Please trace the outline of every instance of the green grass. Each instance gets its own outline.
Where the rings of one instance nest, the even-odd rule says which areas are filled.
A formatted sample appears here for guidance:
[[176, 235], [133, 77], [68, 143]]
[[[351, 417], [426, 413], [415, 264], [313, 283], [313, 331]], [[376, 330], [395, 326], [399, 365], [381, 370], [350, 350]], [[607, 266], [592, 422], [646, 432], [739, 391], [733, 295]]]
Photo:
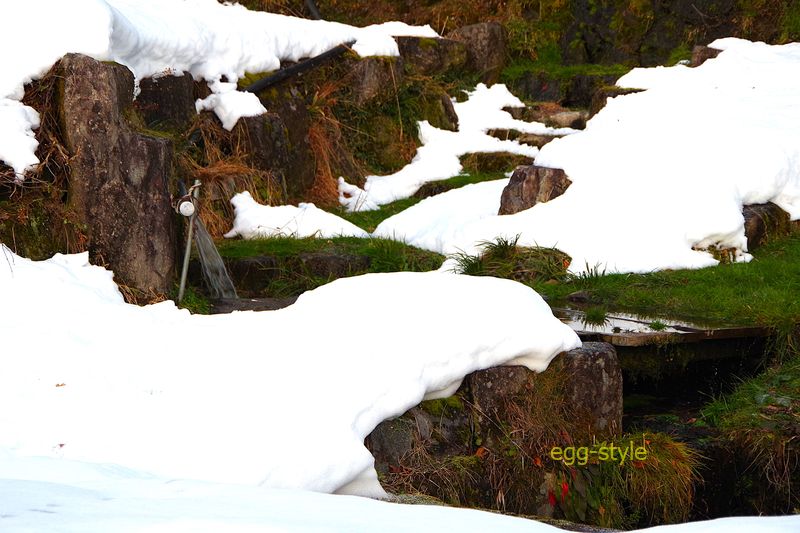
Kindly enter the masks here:
[[601, 304], [610, 309], [631, 311], [637, 313], [731, 324], [753, 324], [788, 329], [800, 320], [800, 231], [778, 240], [756, 251], [754, 259], [749, 263], [730, 264], [696, 270], [661, 271], [643, 275], [625, 274], [603, 275], [602, 271], [569, 278], [563, 283], [549, 285], [535, 279], [529, 284], [550, 300], [561, 300], [571, 293], [580, 290], [588, 291], [593, 304]]
[[341, 237], [330, 239], [275, 237], [277, 238], [250, 240], [231, 240], [217, 243], [222, 258], [239, 258], [263, 255], [271, 255], [279, 257], [288, 257], [303, 253], [331, 253], [368, 256], [371, 261], [370, 272], [425, 271], [439, 268], [444, 260], [443, 256], [413, 247], [400, 242], [385, 239], [371, 238]]
[[[297, 295], [330, 282], [337, 276], [362, 274], [370, 272], [429, 271], [439, 268], [444, 260], [443, 256], [416, 248], [397, 241], [374, 238], [361, 238], [343, 237], [331, 239], [321, 239], [311, 238], [297, 239], [281, 237], [269, 239], [225, 241], [217, 244], [222, 257], [229, 259], [263, 256], [271, 256], [277, 259], [276, 274], [269, 280], [266, 289], [250, 296], [288, 297]], [[297, 256], [305, 253], [324, 253], [368, 258], [368, 266], [356, 266], [349, 272], [326, 276], [322, 276], [311, 271]]]
[[630, 71], [629, 66], [619, 64], [613, 65], [589, 64], [565, 65], [557, 61], [546, 58], [535, 61], [525, 58], [513, 60], [503, 71], [501, 75], [501, 83], [512, 83], [530, 72], [547, 74], [559, 80], [568, 80], [578, 75], [599, 76], [613, 76], [620, 77]]
[[785, 502], [789, 506], [800, 507], [800, 425], [800, 352], [795, 348], [794, 355], [780, 365], [770, 368], [764, 373], [743, 383], [731, 394], [713, 401], [703, 411], [703, 419], [720, 430], [723, 438], [732, 444], [734, 448], [751, 462], [751, 473], [757, 476], [763, 476], [776, 492], [771, 499]]

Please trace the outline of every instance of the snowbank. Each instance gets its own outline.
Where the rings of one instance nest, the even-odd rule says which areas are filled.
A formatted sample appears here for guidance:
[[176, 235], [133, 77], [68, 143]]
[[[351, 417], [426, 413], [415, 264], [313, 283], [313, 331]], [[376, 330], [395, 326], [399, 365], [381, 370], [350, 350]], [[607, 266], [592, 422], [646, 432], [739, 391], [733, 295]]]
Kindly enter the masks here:
[[454, 132], [433, 127], [427, 121], [419, 122], [419, 137], [422, 144], [411, 163], [395, 173], [387, 176], [368, 176], [363, 189], [339, 179], [339, 201], [350, 211], [374, 210], [393, 201], [410, 197], [425, 183], [451, 178], [461, 173], [462, 169], [459, 158], [466, 154], [482, 152], [507, 152], [534, 157], [539, 149], [512, 141], [498, 139], [487, 134], [489, 129], [510, 129], [526, 133], [556, 135], [565, 135], [576, 131], [569, 128], [554, 129], [537, 122], [527, 122], [514, 119], [510, 114], [501, 109], [505, 107], [524, 107], [523, 103], [499, 83], [489, 88], [480, 83], [466, 101], [453, 104], [459, 119], [458, 131]]
[[500, 207], [500, 200], [502, 192], [510, 179], [502, 179], [468, 185], [427, 198], [399, 213], [386, 219], [377, 226], [373, 235], [379, 237], [398, 240], [420, 248], [438, 252], [446, 248], [448, 243], [456, 240], [461, 228], [465, 225], [480, 220], [496, 216]]
[[[459, 207], [443, 207], [450, 200], [460, 202], [455, 196], [440, 198], [436, 209], [417, 209], [420, 219], [404, 213], [382, 225], [399, 235], [415, 236], [409, 242], [447, 255], [460, 251], [477, 254], [479, 242], [520, 235], [520, 245], [556, 247], [572, 256], [571, 271], [577, 272], [596, 267], [611, 272], [646, 272], [658, 269], [697, 268], [718, 264], [709, 253], [692, 249], [712, 246], [738, 249], [738, 260], [748, 260], [742, 205], [772, 201], [787, 210], [795, 221], [800, 216], [800, 107], [796, 104], [800, 88], [800, 44], [773, 46], [726, 38], [711, 45], [726, 50], [697, 68], [680, 67], [636, 69], [618, 81], [621, 86], [647, 88], [644, 92], [613, 98], [587, 125], [586, 130], [555, 140], [543, 147], [535, 161], [539, 165], [564, 169], [573, 183], [561, 197], [514, 215], [486, 217], [474, 206], [465, 208], [480, 215], [456, 230], [440, 223], [438, 212]], [[487, 208], [496, 204], [496, 197], [485, 198]]]
[[[100, 60], [116, 61], [130, 68], [137, 80], [150, 76], [189, 72], [197, 79], [235, 82], [247, 72], [275, 71], [283, 60], [293, 61], [317, 55], [342, 43], [354, 41], [353, 49], [361, 55], [399, 55], [393, 35], [439, 36], [429, 27], [412, 27], [398, 22], [359, 28], [333, 22], [309, 20], [261, 12], [251, 12], [238, 5], [223, 5], [215, 0], [46, 0], [26, 0], [22, 2], [5, 2], [0, 8], [4, 29], [0, 37], [0, 49], [14, 51], [0, 56], [0, 159], [12, 167], [21, 180], [24, 172], [36, 164], [31, 130], [38, 128], [36, 111], [15, 103], [23, 97], [23, 84], [40, 77], [61, 57], [70, 52], [86, 54]], [[216, 110], [224, 122], [253, 113], [253, 99], [222, 90], [221, 96], [203, 101], [202, 108]], [[30, 30], [33, 26], [40, 37], [31, 39]], [[212, 84], [212, 90], [225, 87]]]
[[5, 368], [0, 377], [0, 445], [20, 456], [44, 456], [118, 465], [164, 477], [378, 496], [383, 494], [363, 439], [383, 420], [401, 414], [424, 399], [450, 395], [468, 372], [497, 365], [522, 364], [541, 372], [555, 355], [581, 344], [573, 331], [556, 319], [542, 299], [529, 288], [511, 281], [436, 273], [375, 274], [342, 279], [302, 295], [294, 306], [278, 311], [195, 317], [167, 302], [142, 308], [125, 304], [108, 271], [87, 264], [87, 254], [56, 257], [39, 263], [20, 258], [4, 248], [0, 253], [0, 327]]
[[249, 192], [245, 191], [234, 196], [231, 200], [235, 210], [235, 217], [232, 230], [224, 235], [227, 239], [239, 236], [246, 239], [277, 237], [291, 237], [302, 238], [307, 237], [330, 238], [342, 236], [369, 237], [367, 232], [342, 218], [318, 208], [312, 203], [300, 203], [297, 207], [289, 205], [275, 206], [261, 205], [254, 200]]

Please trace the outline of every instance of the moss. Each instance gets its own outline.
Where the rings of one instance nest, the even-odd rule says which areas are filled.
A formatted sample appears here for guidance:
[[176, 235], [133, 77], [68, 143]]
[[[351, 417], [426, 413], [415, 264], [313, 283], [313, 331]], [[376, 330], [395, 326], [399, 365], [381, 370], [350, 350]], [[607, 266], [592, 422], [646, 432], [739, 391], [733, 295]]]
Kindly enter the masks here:
[[681, 43], [679, 46], [672, 50], [666, 62], [666, 66], [672, 66], [677, 64], [682, 61], [686, 61], [691, 59], [692, 55], [692, 51], [687, 43]]
[[464, 404], [460, 397], [456, 396], [452, 396], [450, 397], [441, 399], [425, 401], [420, 404], [420, 407], [425, 411], [435, 417], [439, 417], [446, 416], [454, 412], [460, 412], [464, 411]]

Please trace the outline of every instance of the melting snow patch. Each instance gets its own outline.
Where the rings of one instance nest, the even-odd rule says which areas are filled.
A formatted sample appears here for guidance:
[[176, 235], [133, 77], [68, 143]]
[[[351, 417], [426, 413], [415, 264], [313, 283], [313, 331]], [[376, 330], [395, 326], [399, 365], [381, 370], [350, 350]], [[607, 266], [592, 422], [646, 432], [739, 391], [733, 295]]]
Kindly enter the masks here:
[[[553, 141], [544, 146], [534, 161], [542, 166], [564, 169], [573, 183], [562, 196], [514, 215], [485, 217], [473, 204], [464, 208], [481, 216], [465, 217], [457, 230], [441, 222], [438, 210], [460, 209], [457, 205], [443, 208], [448, 199], [443, 196], [436, 210], [418, 208], [419, 220], [410, 214], [385, 221], [381, 230], [412, 237], [414, 242], [448, 255], [462, 251], [477, 254], [481, 242], [520, 235], [519, 245], [557, 247], [571, 256], [573, 273], [595, 268], [609, 272], [646, 272], [659, 269], [698, 268], [718, 264], [709, 253], [699, 250], [711, 246], [737, 249], [739, 261], [749, 260], [742, 213], [743, 205], [772, 201], [787, 211], [795, 221], [800, 217], [800, 107], [796, 104], [800, 88], [800, 44], [773, 46], [726, 38], [710, 45], [726, 51], [695, 69], [682, 66], [636, 69], [618, 81], [622, 86], [648, 89], [643, 92], [612, 98], [604, 109], [589, 121], [585, 130]], [[485, 196], [487, 211], [497, 205], [497, 196]]]
[[569, 128], [553, 129], [540, 123], [515, 120], [508, 112], [503, 111], [503, 107], [524, 107], [523, 103], [500, 84], [488, 87], [480, 83], [466, 101], [453, 104], [459, 119], [459, 127], [457, 132], [435, 128], [426, 121], [419, 122], [419, 138], [422, 144], [411, 163], [395, 173], [387, 176], [367, 176], [363, 189], [339, 179], [339, 201], [350, 211], [361, 211], [374, 210], [393, 201], [410, 197], [425, 183], [447, 179], [460, 174], [462, 170], [459, 158], [469, 153], [488, 152], [507, 152], [534, 157], [539, 149], [509, 140], [501, 140], [486, 134], [491, 129], [511, 129], [526, 133], [554, 135], [564, 135], [576, 132]]
[[343, 236], [360, 237], [369, 237], [367, 232], [344, 219], [320, 209], [312, 203], [300, 203], [297, 207], [289, 205], [275, 206], [267, 206], [259, 204], [254, 200], [249, 192], [245, 191], [234, 196], [230, 201], [235, 209], [235, 217], [232, 230], [225, 234], [226, 239], [240, 236], [245, 239], [277, 237], [291, 237], [302, 238], [307, 237], [330, 238]]

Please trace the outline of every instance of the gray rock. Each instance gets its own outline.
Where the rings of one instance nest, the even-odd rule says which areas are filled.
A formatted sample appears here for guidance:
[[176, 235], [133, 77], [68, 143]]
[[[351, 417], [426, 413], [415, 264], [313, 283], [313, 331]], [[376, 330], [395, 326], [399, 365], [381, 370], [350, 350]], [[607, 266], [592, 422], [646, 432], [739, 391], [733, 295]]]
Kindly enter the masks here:
[[352, 98], [357, 105], [363, 105], [374, 100], [383, 101], [394, 97], [397, 91], [402, 85], [404, 77], [404, 65], [402, 57], [395, 58], [377, 57], [366, 57], [357, 62], [347, 77], [347, 82], [350, 86]]
[[519, 167], [515, 170], [501, 197], [501, 206], [498, 214], [502, 215], [513, 214], [530, 208], [539, 203], [546, 202], [563, 194], [569, 186], [571, 182], [563, 170], [532, 165]]
[[506, 64], [507, 53], [507, 34], [505, 28], [498, 22], [486, 22], [458, 28], [446, 36], [450, 39], [463, 42], [466, 46], [467, 56], [467, 67], [480, 75], [482, 81], [487, 84], [493, 84], [498, 82], [502, 71]]
[[697, 67], [704, 63], [706, 60], [716, 58], [721, 52], [721, 50], [706, 46], [698, 45], [693, 48], [690, 64], [691, 67]]
[[140, 81], [140, 92], [135, 101], [136, 108], [148, 127], [152, 127], [182, 131], [188, 127], [192, 119], [196, 114], [194, 92], [194, 82], [191, 75], [184, 74], [179, 76], [168, 75], [157, 78], [146, 78]]
[[565, 397], [577, 413], [587, 414], [592, 427], [599, 435], [614, 436], [621, 434], [622, 430], [623, 396], [623, 388], [622, 374], [615, 348], [608, 343], [596, 342], [585, 342], [581, 348], [575, 349], [560, 355], [563, 364], [562, 371], [567, 373], [564, 393]]
[[428, 76], [447, 73], [452, 70], [462, 68], [467, 62], [467, 52], [464, 43], [455, 40], [404, 36], [395, 38], [406, 69], [410, 73]]
[[133, 74], [121, 65], [100, 62], [79, 54], [67, 54], [58, 65], [62, 97], [60, 112], [65, 143], [70, 155], [69, 207], [86, 227], [90, 256], [95, 263], [109, 265], [119, 282], [144, 292], [166, 293], [170, 289], [174, 270], [176, 248], [175, 215], [171, 208], [168, 181], [172, 173], [171, 163], [173, 155], [171, 143], [167, 139], [151, 137], [134, 131], [123, 117], [123, 112], [133, 104]]
[[[563, 399], [583, 423], [587, 423], [598, 435], [611, 436], [620, 434], [622, 429], [622, 375], [615, 348], [608, 343], [594, 342], [584, 342], [583, 347], [560, 354], [545, 372], [559, 372], [563, 374]], [[536, 374], [524, 367], [496, 367], [474, 373], [468, 378], [474, 405], [481, 413], [495, 420], [503, 420], [506, 406], [521, 394], [536, 394]]]

